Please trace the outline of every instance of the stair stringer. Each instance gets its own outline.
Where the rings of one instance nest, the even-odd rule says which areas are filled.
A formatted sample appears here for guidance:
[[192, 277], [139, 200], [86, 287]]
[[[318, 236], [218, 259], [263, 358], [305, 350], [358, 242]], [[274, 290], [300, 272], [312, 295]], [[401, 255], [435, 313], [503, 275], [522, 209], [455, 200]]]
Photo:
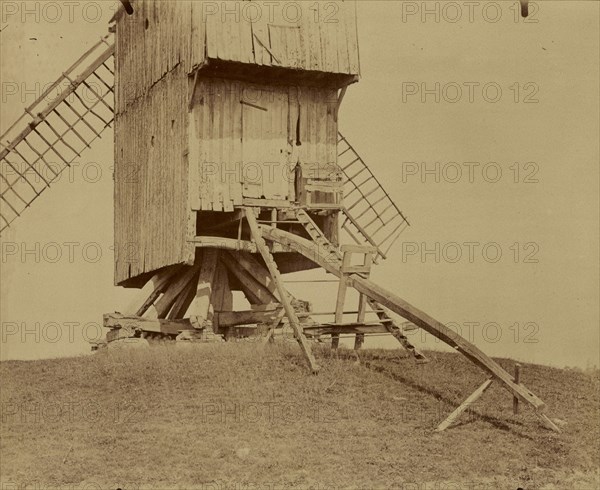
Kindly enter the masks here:
[[[358, 291], [433, 335], [455, 349], [484, 371], [498, 380], [505, 389], [541, 413], [545, 407], [545, 403], [523, 385], [515, 383], [511, 375], [498, 364], [477, 347], [443, 324], [407, 302], [395, 294], [356, 274], [350, 274], [348, 280], [350, 285]], [[316, 246], [308, 240], [288, 232], [271, 227], [262, 227], [263, 238], [278, 243], [289, 250], [303, 255], [339, 278], [342, 274], [340, 270], [341, 264], [333, 261], [320, 252]]]

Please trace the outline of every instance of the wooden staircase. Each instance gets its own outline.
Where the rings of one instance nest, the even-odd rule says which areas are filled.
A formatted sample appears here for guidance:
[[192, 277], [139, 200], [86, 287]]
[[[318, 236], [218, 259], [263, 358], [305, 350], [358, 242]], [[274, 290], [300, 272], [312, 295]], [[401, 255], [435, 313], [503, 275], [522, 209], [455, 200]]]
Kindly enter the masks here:
[[[305, 210], [297, 208], [296, 215], [298, 222], [302, 224], [310, 236], [312, 240], [317, 246], [320, 253], [330, 263], [334, 266], [342, 267], [343, 257], [339, 249], [332, 244], [325, 236]], [[369, 298], [364, 298], [374, 314], [376, 314], [378, 319], [378, 323], [384, 326], [389, 333], [409, 352], [413, 355], [416, 360], [421, 363], [428, 362], [427, 357], [418, 350], [415, 346], [411, 344], [401, 328], [393, 318], [389, 316], [384, 307], [373, 300]], [[364, 318], [358, 318], [364, 322]], [[358, 340], [358, 344], [363, 343]], [[361, 310], [359, 304], [359, 311]]]

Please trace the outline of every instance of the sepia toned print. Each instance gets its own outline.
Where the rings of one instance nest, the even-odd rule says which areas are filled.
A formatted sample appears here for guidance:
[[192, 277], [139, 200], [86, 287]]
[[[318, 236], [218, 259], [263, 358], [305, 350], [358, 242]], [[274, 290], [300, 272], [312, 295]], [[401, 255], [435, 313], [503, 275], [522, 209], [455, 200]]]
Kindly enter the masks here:
[[599, 488], [598, 397], [600, 338], [598, 257], [600, 4], [583, 0], [474, 2], [352, 1], [311, 2], [121, 0], [96, 2], [1, 1], [2, 105], [0, 163], [1, 313], [1, 489], [92, 488], [112, 489], [407, 488]]

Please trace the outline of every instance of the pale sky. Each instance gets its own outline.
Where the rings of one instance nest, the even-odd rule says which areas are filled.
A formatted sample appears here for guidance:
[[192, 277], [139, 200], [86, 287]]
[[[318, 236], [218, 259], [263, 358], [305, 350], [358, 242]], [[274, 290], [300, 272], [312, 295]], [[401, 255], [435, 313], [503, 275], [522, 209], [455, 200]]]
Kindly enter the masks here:
[[[467, 337], [489, 354], [556, 366], [599, 364], [599, 259], [598, 254], [599, 172], [599, 2], [541, 0], [532, 13], [534, 22], [515, 21], [514, 2], [495, 2], [500, 7], [475, 7], [470, 21], [468, 7], [461, 1], [462, 16], [439, 2], [440, 19], [411, 10], [423, 2], [359, 2], [359, 34], [362, 80], [348, 89], [340, 113], [340, 127], [413, 224], [391, 251], [389, 259], [374, 269], [372, 278], [441, 321], [460, 327]], [[99, 336], [103, 312], [124, 311], [136, 292], [113, 287], [112, 132], [83, 156], [80, 166], [46, 192], [2, 238], [1, 359], [27, 359], [88, 353], [87, 339]], [[54, 79], [105, 31], [116, 2], [81, 2], [70, 20], [67, 6], [56, 23], [30, 15], [4, 15], [23, 2], [3, 2], [1, 31], [2, 129], [6, 128], [35, 97], [29, 91]], [[322, 290], [291, 283], [292, 293], [315, 302], [315, 309], [331, 309], [335, 300], [335, 285], [319, 283]], [[366, 346], [396, 347], [394, 339], [382, 337], [368, 340]], [[412, 332], [411, 338], [429, 348], [439, 348], [440, 343]], [[92, 256], [97, 249], [103, 255], [94, 263], [84, 260], [83, 248]], [[63, 255], [54, 263], [43, 259], [55, 254], [57, 244]], [[77, 242], [72, 263], [67, 242]], [[21, 254], [38, 246], [40, 262], [34, 254]], [[31, 9], [43, 9], [44, 3], [30, 2]], [[18, 86], [18, 94], [7, 96], [7, 89]], [[18, 252], [6, 257], [7, 246]], [[432, 91], [422, 100], [422, 89]], [[494, 263], [497, 251], [503, 255]], [[436, 2], [426, 2], [434, 10]]]

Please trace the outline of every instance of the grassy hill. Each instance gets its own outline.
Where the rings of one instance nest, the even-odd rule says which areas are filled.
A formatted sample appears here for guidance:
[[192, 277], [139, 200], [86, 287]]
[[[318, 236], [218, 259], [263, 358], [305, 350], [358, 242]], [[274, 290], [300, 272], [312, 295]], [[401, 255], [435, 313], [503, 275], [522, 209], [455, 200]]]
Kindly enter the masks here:
[[[316, 353], [323, 370], [318, 376], [309, 375], [297, 346], [242, 343], [152, 347], [148, 349], [104, 351], [88, 357], [29, 362], [0, 363], [2, 416], [0, 476], [3, 489], [26, 488], [113, 489], [264, 489], [392, 488], [413, 489], [553, 488], [598, 489], [600, 375], [524, 364], [521, 380], [547, 403], [550, 417], [564, 422], [562, 435], [545, 430], [527, 407], [513, 417], [511, 395], [494, 384], [469, 414], [464, 414], [458, 425], [440, 434], [432, 430], [451, 410], [482, 382], [485, 376], [459, 355], [430, 352], [431, 364], [417, 365], [401, 351], [363, 351], [359, 363], [352, 351], [322, 349]], [[512, 361], [500, 359], [499, 363], [512, 370]]]

